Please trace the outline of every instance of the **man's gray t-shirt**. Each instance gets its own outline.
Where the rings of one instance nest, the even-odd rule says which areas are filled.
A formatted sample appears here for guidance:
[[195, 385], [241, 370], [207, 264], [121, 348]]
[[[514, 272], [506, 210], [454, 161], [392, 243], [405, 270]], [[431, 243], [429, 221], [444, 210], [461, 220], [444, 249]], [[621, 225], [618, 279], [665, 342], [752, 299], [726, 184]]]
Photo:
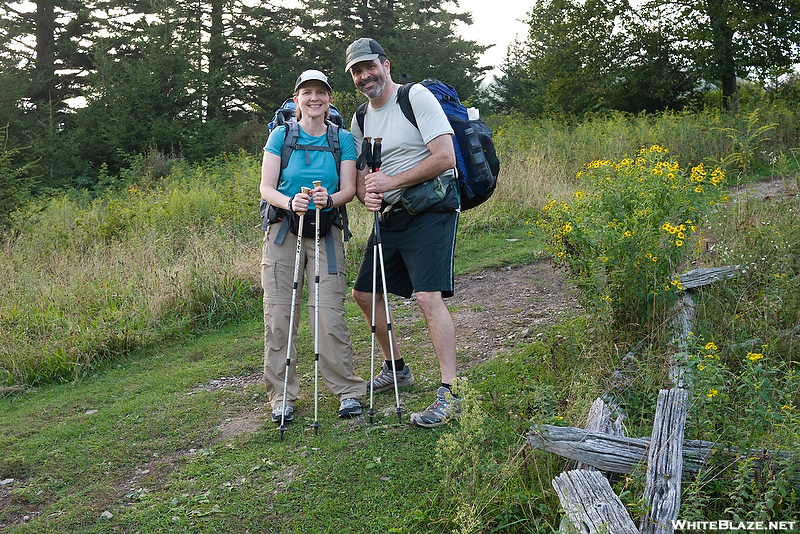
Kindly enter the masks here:
[[[397, 90], [395, 90], [385, 105], [378, 109], [367, 106], [364, 124], [365, 132], [362, 133], [354, 116], [351, 124], [356, 150], [360, 155], [363, 136], [382, 139], [381, 165], [380, 170], [389, 176], [393, 176], [414, 167], [431, 154], [426, 144], [443, 134], [453, 135], [453, 130], [436, 97], [425, 87], [415, 83], [409, 92], [409, 97], [419, 129], [415, 128], [413, 124], [404, 116], [400, 107], [397, 103]], [[398, 189], [384, 193], [384, 201], [393, 204], [399, 201], [402, 190]]]

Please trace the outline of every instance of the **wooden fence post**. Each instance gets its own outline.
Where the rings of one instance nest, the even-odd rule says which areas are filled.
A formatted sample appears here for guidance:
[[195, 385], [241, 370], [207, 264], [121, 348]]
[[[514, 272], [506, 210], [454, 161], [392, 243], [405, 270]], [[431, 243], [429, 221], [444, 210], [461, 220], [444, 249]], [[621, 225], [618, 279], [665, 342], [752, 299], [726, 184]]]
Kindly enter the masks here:
[[[685, 387], [691, 387], [691, 375], [688, 366], [688, 337], [694, 317], [694, 303], [690, 290], [717, 281], [736, 277], [741, 266], [728, 267], [695, 269], [679, 276], [681, 287], [685, 290], [676, 306], [672, 324], [675, 330], [671, 345], [679, 349], [669, 375], [677, 387], [659, 392], [653, 429], [650, 440], [624, 438], [621, 417], [612, 423], [609, 409], [600, 398], [592, 405], [585, 430], [556, 427], [545, 425], [530, 429], [528, 446], [577, 460], [579, 469], [563, 472], [551, 482], [566, 513], [566, 518], [579, 534], [674, 534], [673, 520], [677, 519], [680, 506], [681, 481], [684, 464], [684, 435], [687, 412], [688, 393]], [[638, 530], [603, 474], [590, 468], [627, 474], [644, 460], [645, 450], [647, 455], [646, 487], [643, 498], [649, 509]], [[697, 442], [689, 445], [689, 464], [699, 469], [712, 453], [713, 444]]]
[[621, 501], [613, 491], [607, 479], [599, 471], [577, 470], [563, 472], [551, 481], [569, 521], [576, 532], [582, 534], [639, 534], [635, 525]]
[[673, 534], [672, 520], [677, 519], [680, 506], [680, 496], [683, 465], [683, 445], [687, 408], [688, 392], [681, 387], [667, 390], [661, 390], [658, 397], [654, 423], [650, 444], [646, 474], [646, 485], [643, 498], [649, 507], [648, 513], [642, 520], [640, 530], [642, 534]]

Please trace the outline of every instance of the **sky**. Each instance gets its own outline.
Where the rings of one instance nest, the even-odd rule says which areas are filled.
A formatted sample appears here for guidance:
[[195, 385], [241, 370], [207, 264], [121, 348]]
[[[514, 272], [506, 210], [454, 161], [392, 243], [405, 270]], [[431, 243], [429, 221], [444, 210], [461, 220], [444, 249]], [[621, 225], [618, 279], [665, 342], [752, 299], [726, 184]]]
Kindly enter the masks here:
[[[501, 65], [507, 54], [508, 45], [517, 40], [524, 41], [527, 37], [527, 26], [522, 22], [533, 5], [533, 1], [517, 0], [458, 0], [458, 8], [450, 7], [450, 11], [471, 12], [473, 16], [473, 24], [469, 26], [458, 24], [457, 32], [462, 38], [475, 41], [481, 45], [495, 45], [483, 54], [479, 63], [482, 66], [491, 66], [495, 69]], [[500, 73], [496, 69], [493, 74]]]

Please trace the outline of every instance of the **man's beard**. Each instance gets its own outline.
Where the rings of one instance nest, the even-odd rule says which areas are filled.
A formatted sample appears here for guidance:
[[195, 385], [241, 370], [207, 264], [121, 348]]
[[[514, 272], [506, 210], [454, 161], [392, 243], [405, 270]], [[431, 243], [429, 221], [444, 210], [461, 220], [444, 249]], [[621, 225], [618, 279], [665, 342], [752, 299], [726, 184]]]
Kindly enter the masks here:
[[[388, 78], [383, 72], [381, 74], [367, 80], [358, 86], [358, 90], [370, 99], [378, 98], [384, 90], [388, 82]], [[368, 92], [363, 87], [375, 81], [374, 87]]]

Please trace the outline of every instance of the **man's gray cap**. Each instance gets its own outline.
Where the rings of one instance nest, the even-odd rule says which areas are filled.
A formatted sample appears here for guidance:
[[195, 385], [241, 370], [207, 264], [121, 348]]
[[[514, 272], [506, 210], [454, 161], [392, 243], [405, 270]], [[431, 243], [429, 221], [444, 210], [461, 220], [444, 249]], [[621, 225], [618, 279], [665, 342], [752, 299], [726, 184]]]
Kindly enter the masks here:
[[373, 39], [369, 38], [360, 38], [349, 45], [346, 52], [346, 63], [345, 72], [349, 72], [350, 68], [355, 64], [364, 61], [371, 61], [378, 58], [380, 55], [387, 56], [382, 47]]
[[306, 82], [314, 80], [322, 82], [327, 88], [331, 93], [333, 92], [331, 87], [326, 76], [322, 72], [318, 70], [311, 69], [303, 72], [300, 75], [297, 79], [294, 90], [295, 93], [302, 84]]

